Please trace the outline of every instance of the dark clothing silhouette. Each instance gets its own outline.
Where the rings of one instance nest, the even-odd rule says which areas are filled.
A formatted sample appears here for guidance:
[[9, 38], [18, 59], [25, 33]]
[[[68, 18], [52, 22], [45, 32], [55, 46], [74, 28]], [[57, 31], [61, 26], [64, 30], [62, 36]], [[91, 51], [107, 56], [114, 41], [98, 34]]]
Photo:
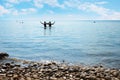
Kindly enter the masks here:
[[46, 21], [45, 20], [43, 24], [42, 22], [40, 23], [44, 25], [44, 29], [46, 29], [47, 25]]
[[44, 23], [40, 22], [40, 23], [44, 25], [44, 29], [46, 29], [48, 24], [49, 28], [50, 30], [53, 24], [54, 25], [55, 22], [52, 23], [50, 20], [47, 24], [46, 21], [42, 22]]
[[50, 28], [53, 24], [54, 25], [55, 22], [53, 22], [53, 23], [49, 21], [48, 25], [49, 25]]

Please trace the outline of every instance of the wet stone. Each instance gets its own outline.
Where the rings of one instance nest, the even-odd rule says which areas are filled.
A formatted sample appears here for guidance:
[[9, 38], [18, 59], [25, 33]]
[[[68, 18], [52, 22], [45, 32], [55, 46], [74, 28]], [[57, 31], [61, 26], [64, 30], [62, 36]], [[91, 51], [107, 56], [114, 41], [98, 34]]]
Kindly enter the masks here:
[[[15, 64], [15, 61], [14, 63], [10, 63], [0, 64], [0, 79], [5, 80], [120, 80], [120, 70], [118, 69], [114, 69], [106, 68], [98, 66], [94, 67], [82, 66], [84, 67], [74, 65], [70, 66], [72, 65], [62, 64], [64, 63], [60, 64], [60, 63], [58, 64], [53, 62], [49, 63], [42, 63], [32, 62], [30, 63], [29, 61], [29, 64], [25, 64], [25, 66], [19, 65], [20, 64]], [[11, 66], [12, 64], [12, 68]]]
[[35, 74], [34, 73], [33, 78], [38, 79], [39, 78], [37, 74]]
[[17, 64], [13, 65], [16, 67], [20, 67], [22, 65]]
[[4, 73], [6, 70], [5, 69], [1, 69], [0, 72], [0, 73]]
[[13, 77], [13, 74], [7, 74], [7, 77]]
[[9, 56], [10, 55], [5, 52], [0, 52], [0, 59], [6, 59], [4, 58], [9, 57]]
[[4, 74], [0, 74], [0, 76], [6, 77], [4, 76], [6, 76], [5, 72]]
[[2, 69], [7, 69], [7, 66], [3, 65], [2, 64]]
[[9, 63], [5, 63], [6, 66], [10, 66], [12, 64]]
[[32, 80], [32, 78], [30, 77], [26, 77], [26, 79], [24, 80]]

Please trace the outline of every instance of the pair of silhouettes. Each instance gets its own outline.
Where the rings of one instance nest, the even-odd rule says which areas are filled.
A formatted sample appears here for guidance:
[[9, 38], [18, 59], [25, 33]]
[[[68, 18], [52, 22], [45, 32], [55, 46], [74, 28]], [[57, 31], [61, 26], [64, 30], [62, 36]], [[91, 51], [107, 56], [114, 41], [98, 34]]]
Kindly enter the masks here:
[[45, 21], [42, 23], [43, 22], [39, 22], [44, 25], [44, 29], [48, 28], [47, 27], [47, 24], [51, 30], [52, 24], [53, 26], [55, 22], [52, 23], [50, 20], [48, 23]]

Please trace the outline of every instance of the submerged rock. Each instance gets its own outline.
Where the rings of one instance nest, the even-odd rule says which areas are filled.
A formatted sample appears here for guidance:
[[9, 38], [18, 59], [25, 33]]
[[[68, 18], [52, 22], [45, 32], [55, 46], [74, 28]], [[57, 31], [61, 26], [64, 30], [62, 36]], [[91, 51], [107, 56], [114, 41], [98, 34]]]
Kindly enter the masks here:
[[4, 52], [0, 52], [0, 59], [4, 59], [10, 56], [8, 55], [10, 54], [8, 54]]

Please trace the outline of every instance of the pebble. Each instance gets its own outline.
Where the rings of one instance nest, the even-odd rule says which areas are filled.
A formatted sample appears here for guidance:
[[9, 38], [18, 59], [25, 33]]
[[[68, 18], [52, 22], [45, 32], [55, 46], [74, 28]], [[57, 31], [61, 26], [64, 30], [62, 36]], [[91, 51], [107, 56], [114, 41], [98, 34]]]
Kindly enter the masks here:
[[32, 80], [31, 77], [26, 77], [26, 79], [24, 80]]
[[0, 76], [5, 77], [7, 75], [3, 73], [4, 74], [0, 74]]
[[20, 80], [26, 80], [24, 78], [20, 78]]
[[5, 52], [0, 52], [0, 59], [4, 59], [10, 55]]
[[58, 64], [53, 62], [49, 63], [39, 63], [33, 62], [31, 63], [29, 62], [28, 66], [24, 66], [17, 64], [15, 64], [15, 62], [13, 63], [9, 63], [1, 64], [0, 67], [0, 80], [10, 80], [8, 79], [13, 80], [120, 80], [120, 69], [115, 69], [105, 68], [102, 66], [103, 67], [98, 66], [88, 67], [86, 66], [84, 67], [73, 65], [72, 66], [68, 65], [61, 63], [63, 64]]
[[35, 79], [39, 78], [38, 75], [34, 74], [33, 77]]

